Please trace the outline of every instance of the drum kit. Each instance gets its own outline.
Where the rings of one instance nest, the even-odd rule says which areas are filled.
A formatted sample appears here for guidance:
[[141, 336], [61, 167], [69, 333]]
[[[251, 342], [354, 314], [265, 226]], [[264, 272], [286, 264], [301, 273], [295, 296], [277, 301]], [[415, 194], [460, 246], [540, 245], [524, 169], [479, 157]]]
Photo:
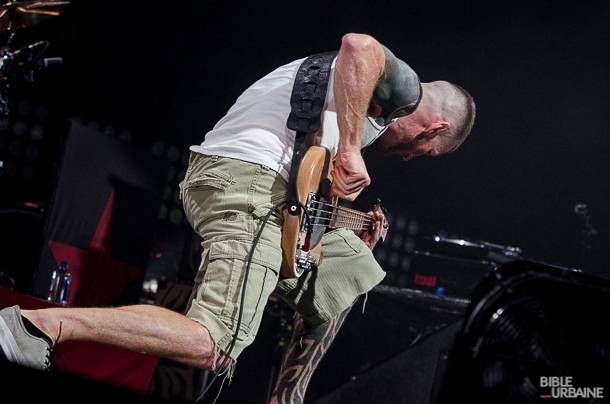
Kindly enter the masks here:
[[49, 45], [49, 41], [39, 41], [16, 49], [12, 47], [17, 31], [25, 29], [51, 18], [59, 16], [65, 7], [69, 5], [70, 1], [18, 1], [10, 0], [0, 5], [0, 116], [5, 116], [9, 114], [9, 102], [10, 90], [15, 81], [22, 78], [32, 83], [34, 71], [42, 69], [54, 64], [62, 64], [62, 58], [41, 58]]

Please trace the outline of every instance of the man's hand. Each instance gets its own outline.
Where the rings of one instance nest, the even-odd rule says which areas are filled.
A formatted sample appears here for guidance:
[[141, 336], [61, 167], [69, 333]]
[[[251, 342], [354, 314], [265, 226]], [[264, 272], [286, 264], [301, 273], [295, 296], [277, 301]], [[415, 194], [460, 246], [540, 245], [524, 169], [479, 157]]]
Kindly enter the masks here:
[[385, 220], [385, 216], [380, 208], [373, 211], [368, 212], [368, 215], [375, 220], [373, 228], [371, 231], [363, 231], [359, 236], [364, 242], [370, 250], [373, 250], [376, 244], [381, 237]]
[[332, 172], [333, 181], [331, 191], [333, 194], [350, 201], [356, 200], [356, 198], [366, 186], [370, 185], [371, 181], [361, 154], [359, 150], [349, 151], [339, 152], [334, 164], [334, 168]]

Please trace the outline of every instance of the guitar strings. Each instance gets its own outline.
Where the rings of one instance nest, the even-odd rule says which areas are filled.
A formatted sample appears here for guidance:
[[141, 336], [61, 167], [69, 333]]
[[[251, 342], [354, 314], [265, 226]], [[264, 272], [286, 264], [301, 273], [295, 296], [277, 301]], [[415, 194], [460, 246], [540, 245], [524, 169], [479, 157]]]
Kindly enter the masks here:
[[340, 218], [332, 217], [316, 217], [316, 221], [324, 220], [331, 221], [335, 220], [338, 222], [352, 222], [355, 224], [361, 223], [362, 224], [371, 224], [375, 223], [375, 220], [371, 219], [361, 220], [363, 219], [357, 218], [350, 218], [338, 217]]
[[[312, 208], [308, 210], [318, 212], [327, 213], [331, 215], [331, 217], [318, 217], [315, 219], [322, 220], [328, 220], [330, 221], [335, 220], [338, 222], [363, 221], [363, 224], [371, 224], [376, 221], [369, 216], [361, 216], [359, 217], [355, 215], [339, 217], [339, 213], [327, 210]], [[348, 215], [350, 214], [348, 211]]]
[[[368, 215], [355, 210], [339, 206], [335, 206], [331, 204], [325, 202], [317, 201], [313, 201], [311, 202], [320, 205], [327, 208], [330, 207], [337, 210], [349, 213], [353, 215], [359, 216], [365, 218], [371, 219], [372, 218]], [[331, 213], [331, 211], [327, 211], [327, 213]]]
[[[336, 217], [337, 213], [313, 208], [310, 208], [310, 211], [320, 211], [330, 213], [331, 217], [316, 217], [316, 223], [311, 224], [312, 227], [335, 227], [333, 228], [346, 227], [358, 231], [366, 230], [369, 231], [374, 228], [375, 222], [371, 217], [364, 218], [344, 217]], [[328, 221], [325, 223], [322, 221]]]
[[[370, 226], [374, 225], [374, 221], [359, 222], [355, 222], [346, 220], [336, 220], [335, 222], [331, 222], [335, 219], [331, 218], [319, 218], [320, 220], [311, 224], [318, 225], [327, 225], [327, 226], [331, 225], [334, 227], [341, 227], [364, 226]], [[328, 221], [325, 223], [321, 222], [323, 221]]]
[[351, 209], [340, 206], [335, 206], [326, 202], [318, 201], [313, 201], [311, 202], [320, 205], [324, 207], [331, 207], [331, 208], [346, 212], [352, 213], [352, 214], [364, 217], [370, 218], [371, 217], [367, 214]]
[[[373, 217], [367, 216], [359, 216], [359, 217], [348, 212], [345, 216], [341, 217], [346, 217], [351, 219], [355, 219], [369, 221], [375, 221]], [[318, 212], [327, 213], [331, 215], [338, 216], [343, 212], [337, 212], [329, 210], [319, 209], [315, 208], [311, 208], [308, 210]]]
[[375, 220], [365, 213], [361, 213], [355, 210], [346, 208], [340, 206], [336, 206], [320, 203], [325, 207], [329, 207], [346, 214], [351, 216], [352, 217], [357, 217], [365, 219], [368, 219]]
[[[350, 228], [350, 230], [371, 230], [370, 226], [361, 226], [363, 227], [354, 228]], [[328, 225], [320, 224], [315, 224], [315, 223], [310, 226], [315, 227], [328, 227]], [[339, 227], [343, 227], [341, 226], [336, 226]]]

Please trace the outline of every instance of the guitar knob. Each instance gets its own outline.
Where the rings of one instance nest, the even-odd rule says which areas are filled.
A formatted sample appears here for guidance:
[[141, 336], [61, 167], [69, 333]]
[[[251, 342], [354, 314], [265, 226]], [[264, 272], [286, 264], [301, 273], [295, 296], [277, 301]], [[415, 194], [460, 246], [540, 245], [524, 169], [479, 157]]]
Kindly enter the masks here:
[[289, 203], [288, 209], [288, 213], [294, 216], [296, 216], [300, 214], [300, 206], [296, 203]]

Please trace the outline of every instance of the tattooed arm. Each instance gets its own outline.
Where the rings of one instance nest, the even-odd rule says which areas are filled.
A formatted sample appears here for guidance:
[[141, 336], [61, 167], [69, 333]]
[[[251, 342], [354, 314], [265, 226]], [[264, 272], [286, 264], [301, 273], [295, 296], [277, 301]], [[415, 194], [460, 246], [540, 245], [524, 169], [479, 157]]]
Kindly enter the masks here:
[[286, 349], [274, 391], [270, 401], [271, 404], [303, 404], [306, 390], [313, 373], [332, 343], [351, 308], [351, 306], [333, 319], [313, 329], [308, 329], [301, 316], [297, 313], [294, 318], [294, 331], [291, 339]]

